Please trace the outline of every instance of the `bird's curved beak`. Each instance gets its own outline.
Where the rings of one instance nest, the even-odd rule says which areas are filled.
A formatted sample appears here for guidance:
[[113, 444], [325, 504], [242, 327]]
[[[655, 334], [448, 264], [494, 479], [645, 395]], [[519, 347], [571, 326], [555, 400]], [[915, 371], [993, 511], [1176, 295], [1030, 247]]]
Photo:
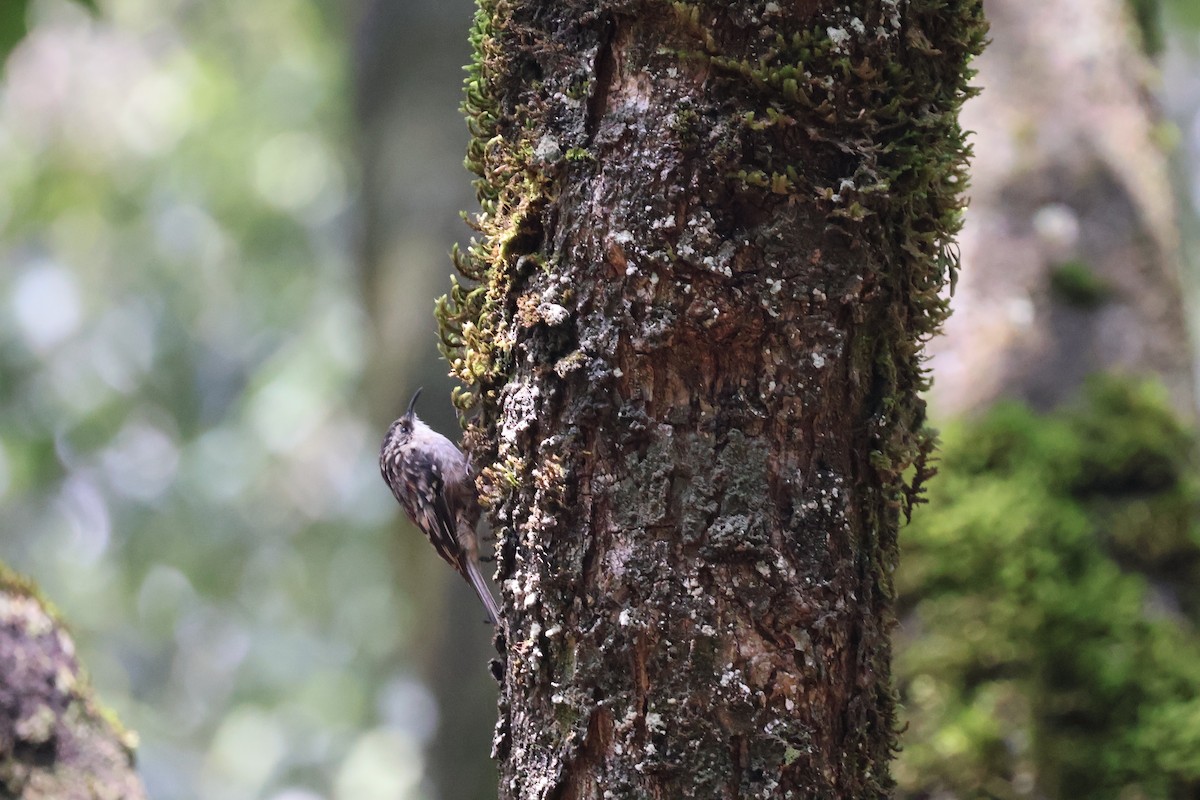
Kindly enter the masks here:
[[424, 387], [419, 387], [414, 394], [405, 413], [406, 416], [411, 418], [414, 414], [416, 404]]

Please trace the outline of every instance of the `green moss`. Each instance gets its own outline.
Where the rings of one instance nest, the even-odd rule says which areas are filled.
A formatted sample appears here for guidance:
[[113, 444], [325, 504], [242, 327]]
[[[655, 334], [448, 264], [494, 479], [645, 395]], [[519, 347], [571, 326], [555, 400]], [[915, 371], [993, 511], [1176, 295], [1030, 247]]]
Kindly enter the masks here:
[[[537, 115], [525, 113], [520, 106], [521, 84], [506, 60], [511, 57], [510, 34], [512, 7], [499, 0], [479, 0], [470, 35], [472, 60], [468, 67], [462, 108], [470, 135], [465, 164], [477, 177], [473, 183], [481, 211], [467, 220], [478, 234], [465, 249], [455, 248], [451, 256], [464, 281], [453, 278], [450, 291], [435, 303], [442, 352], [449, 363], [451, 374], [463, 384], [454, 390], [453, 401], [464, 423], [470, 418], [465, 440], [483, 464], [501, 465], [482, 474], [485, 503], [505, 488], [523, 482], [527, 477], [508, 454], [497, 451], [496, 425], [499, 415], [499, 392], [512, 368], [512, 347], [516, 322], [504, 305], [517, 278], [530, 265], [545, 265], [546, 261], [537, 250], [541, 240], [541, 214], [550, 181], [544, 170], [553, 167], [537, 154], [541, 134], [529, 124]], [[567, 150], [568, 161], [590, 160], [590, 154], [578, 147]], [[501, 112], [501, 97], [518, 107]], [[505, 79], [514, 85], [501, 85]]]
[[695, 109], [685, 102], [678, 107], [669, 119], [670, 128], [677, 136], [682, 144], [689, 147], [697, 146], [702, 140], [704, 134], [703, 127], [703, 122]]
[[35, 583], [28, 578], [14, 571], [3, 562], [0, 562], [0, 592], [20, 597], [29, 597], [36, 601], [56, 625], [66, 627], [61, 615], [55, 606], [47, 600]]
[[1176, 419], [1160, 387], [1112, 379], [1091, 384], [1086, 401], [1072, 409], [1042, 417], [1019, 405], [1001, 405], [983, 419], [948, 430], [939, 479], [931, 487], [928, 506], [904, 532], [904, 556], [896, 579], [903, 605], [911, 609], [922, 637], [903, 648], [897, 662], [910, 731], [895, 771], [904, 794], [948, 792], [961, 797], [1192, 797], [1200, 787], [1200, 705], [1200, 638], [1191, 622], [1199, 610], [1195, 587], [1200, 585], [1200, 493], [1193, 453], [1196, 436]]
[[1094, 309], [1104, 304], [1111, 294], [1111, 288], [1108, 283], [1095, 274], [1087, 264], [1077, 261], [1070, 261], [1057, 266], [1050, 272], [1050, 286], [1056, 296], [1070, 305], [1085, 309]]
[[1130, 11], [1140, 35], [1142, 49], [1150, 56], [1155, 56], [1161, 53], [1164, 45], [1164, 37], [1161, 16], [1161, 0], [1127, 0]]
[[461, 379], [466, 388], [455, 391], [454, 404], [464, 413], [476, 407], [482, 386], [496, 375], [494, 309], [497, 293], [489, 278], [489, 267], [498, 249], [500, 240], [511, 226], [497, 205], [502, 190], [511, 179], [510, 172], [497, 157], [492, 142], [497, 140], [499, 111], [492, 83], [495, 63], [500, 57], [499, 34], [493, 16], [495, 3], [481, 1], [475, 15], [470, 34], [473, 58], [468, 68], [462, 107], [470, 135], [464, 166], [478, 176], [473, 184], [482, 211], [470, 222], [483, 237], [473, 238], [465, 252], [456, 247], [452, 254], [455, 267], [471, 282], [465, 285], [454, 279], [449, 293], [437, 301], [434, 312], [439, 324], [442, 353], [449, 361], [452, 373]]
[[21, 596], [32, 596], [37, 597], [37, 591], [35, 585], [28, 579], [15, 572], [4, 563], [0, 561], [0, 591]]

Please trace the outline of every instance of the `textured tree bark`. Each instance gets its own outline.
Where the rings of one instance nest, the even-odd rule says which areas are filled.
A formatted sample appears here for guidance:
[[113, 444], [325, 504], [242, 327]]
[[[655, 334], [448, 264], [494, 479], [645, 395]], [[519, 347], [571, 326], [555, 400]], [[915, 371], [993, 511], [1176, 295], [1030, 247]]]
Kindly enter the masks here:
[[458, 262], [477, 287], [456, 286], [439, 311], [453, 370], [471, 387], [458, 400], [474, 417], [467, 435], [495, 521], [507, 619], [500, 720], [495, 737], [503, 798], [882, 797], [891, 790], [888, 762], [896, 740], [890, 668], [891, 581], [898, 521], [927, 474], [921, 346], [946, 313], [939, 291], [952, 274], [965, 151], [956, 117], [984, 28], [977, 1], [696, 3], [483, 0], [473, 36], [478, 55], [467, 98], [483, 236]]
[[133, 737], [98, 709], [74, 654], [74, 644], [59, 621], [49, 614], [34, 594], [0, 566], [0, 797], [27, 800], [140, 800], [146, 794], [133, 768]]
[[947, 416], [984, 408], [1000, 396], [1017, 397], [1045, 410], [1075, 397], [1088, 374], [1112, 371], [1159, 377], [1168, 386], [1177, 409], [1189, 419], [1196, 415], [1191, 349], [1183, 308], [1177, 223], [1157, 116], [1146, 85], [1152, 70], [1139, 42], [1126, 0], [987, 0], [992, 44], [977, 66], [983, 92], [964, 107], [964, 125], [976, 131], [970, 209], [961, 239], [965, 270], [955, 296], [955, 314], [931, 349], [936, 380], [933, 396], [938, 412]]

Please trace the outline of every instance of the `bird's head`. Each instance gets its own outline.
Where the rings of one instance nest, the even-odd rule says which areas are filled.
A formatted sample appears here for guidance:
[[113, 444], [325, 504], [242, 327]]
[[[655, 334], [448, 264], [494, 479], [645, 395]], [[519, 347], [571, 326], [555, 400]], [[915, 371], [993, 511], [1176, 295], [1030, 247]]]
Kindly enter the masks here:
[[415, 413], [415, 406], [423, 388], [418, 388], [412, 398], [405, 413], [393, 422], [389, 429], [385, 443], [394, 446], [404, 445], [412, 436], [415, 427], [419, 420]]

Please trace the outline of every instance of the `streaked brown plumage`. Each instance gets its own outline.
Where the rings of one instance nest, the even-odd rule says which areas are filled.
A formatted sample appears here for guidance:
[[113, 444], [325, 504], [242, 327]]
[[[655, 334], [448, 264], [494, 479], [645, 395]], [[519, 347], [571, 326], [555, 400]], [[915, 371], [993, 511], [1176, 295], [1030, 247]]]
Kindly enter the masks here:
[[380, 455], [380, 468], [384, 479], [410, 518], [425, 534], [439, 555], [466, 579], [478, 595], [493, 625], [499, 624], [499, 609], [479, 569], [476, 527], [480, 515], [475, 486], [466, 457], [450, 440], [430, 428], [415, 415], [415, 405], [421, 392], [418, 388], [405, 414], [392, 423], [382, 444]]

